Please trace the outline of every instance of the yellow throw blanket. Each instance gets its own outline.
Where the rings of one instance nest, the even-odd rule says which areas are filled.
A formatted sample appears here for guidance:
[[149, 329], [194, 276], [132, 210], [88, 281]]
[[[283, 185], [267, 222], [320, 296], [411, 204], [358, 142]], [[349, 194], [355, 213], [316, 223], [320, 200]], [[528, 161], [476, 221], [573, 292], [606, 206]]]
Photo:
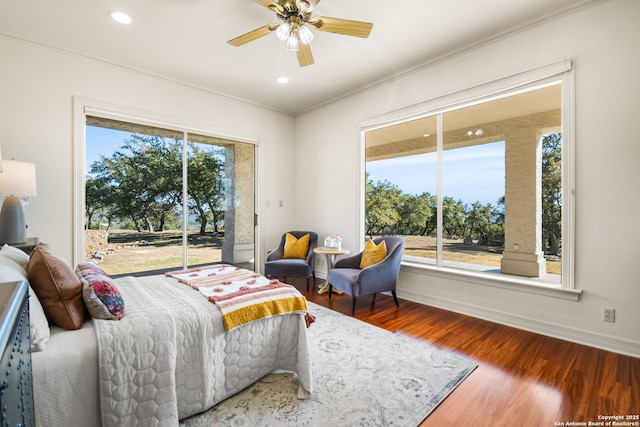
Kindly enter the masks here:
[[276, 280], [270, 280], [260, 274], [248, 270], [225, 264], [220, 265], [169, 272], [164, 274], [173, 277], [197, 290], [215, 304], [221, 310], [225, 329], [230, 330], [258, 319], [285, 314], [294, 314], [307, 315], [307, 303], [305, 297], [294, 287]]

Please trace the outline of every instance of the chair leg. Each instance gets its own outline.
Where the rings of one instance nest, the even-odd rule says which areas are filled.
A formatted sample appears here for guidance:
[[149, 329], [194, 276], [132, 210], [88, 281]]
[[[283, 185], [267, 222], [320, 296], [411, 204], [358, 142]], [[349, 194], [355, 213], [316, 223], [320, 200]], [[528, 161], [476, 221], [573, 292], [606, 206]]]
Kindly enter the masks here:
[[357, 297], [352, 297], [352, 310], [351, 314], [353, 318], [355, 315], [356, 298]]
[[328, 299], [331, 299], [332, 292], [332, 288], [333, 288], [331, 284], [329, 282], [328, 287]]
[[399, 307], [399, 303], [397, 298], [396, 291], [394, 290], [392, 290], [392, 295], [394, 299], [394, 301], [397, 307]]
[[310, 284], [309, 277], [305, 278], [307, 279], [307, 282], [306, 291], [309, 292], [309, 288]]

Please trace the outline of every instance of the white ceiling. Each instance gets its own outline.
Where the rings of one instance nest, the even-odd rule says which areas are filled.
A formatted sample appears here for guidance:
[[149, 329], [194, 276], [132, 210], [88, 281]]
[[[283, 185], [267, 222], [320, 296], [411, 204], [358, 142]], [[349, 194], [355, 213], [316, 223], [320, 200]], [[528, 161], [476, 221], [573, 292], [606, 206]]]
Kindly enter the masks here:
[[[7, 0], [0, 2], [0, 33], [76, 53], [263, 105], [286, 113], [299, 114], [345, 95], [477, 44], [592, 2], [593, 0], [323, 0], [316, 6], [314, 14], [370, 22], [374, 24], [370, 37], [363, 39], [316, 31], [311, 47], [316, 64], [300, 69], [295, 53], [285, 51], [284, 44], [271, 34], [240, 47], [232, 47], [226, 41], [263, 25], [278, 22], [274, 13], [250, 0]], [[109, 16], [111, 10], [121, 10], [132, 16], [134, 22], [127, 26], [112, 21]], [[286, 85], [276, 84], [276, 77], [287, 76], [291, 81]]]

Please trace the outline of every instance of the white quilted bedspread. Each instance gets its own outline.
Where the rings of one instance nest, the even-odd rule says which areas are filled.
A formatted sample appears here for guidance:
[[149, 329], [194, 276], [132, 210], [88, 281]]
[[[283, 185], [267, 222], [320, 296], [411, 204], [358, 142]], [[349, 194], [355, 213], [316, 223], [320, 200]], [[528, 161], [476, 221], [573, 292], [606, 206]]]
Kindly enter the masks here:
[[300, 398], [309, 397], [312, 390], [311, 365], [304, 317], [300, 315], [283, 315], [263, 319], [226, 332], [219, 309], [195, 290], [162, 275], [139, 278], [127, 277], [116, 280], [126, 304], [125, 316], [119, 321], [94, 320], [99, 346], [100, 401], [103, 426], [129, 426], [133, 425], [178, 426], [178, 420], [203, 411], [245, 388], [274, 370], [281, 369], [296, 372], [300, 385], [298, 393]]

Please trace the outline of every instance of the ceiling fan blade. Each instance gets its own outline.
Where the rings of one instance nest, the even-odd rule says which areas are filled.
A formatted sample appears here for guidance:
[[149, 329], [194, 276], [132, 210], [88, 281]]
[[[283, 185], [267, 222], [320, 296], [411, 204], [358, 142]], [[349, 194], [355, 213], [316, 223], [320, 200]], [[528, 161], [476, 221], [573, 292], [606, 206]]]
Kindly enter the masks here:
[[349, 20], [337, 18], [316, 16], [307, 22], [320, 31], [328, 32], [364, 38], [368, 37], [374, 24], [365, 22]]
[[252, 41], [271, 33], [273, 31], [278, 27], [278, 24], [269, 24], [251, 31], [247, 33], [230, 40], [226, 42], [232, 45], [238, 47]]
[[282, 6], [275, 1], [271, 0], [253, 0], [254, 2], [272, 10], [282, 13], [284, 10]]
[[300, 66], [302, 67], [312, 65], [314, 61], [311, 51], [310, 45], [301, 43], [299, 43], [297, 54], [297, 58]]

